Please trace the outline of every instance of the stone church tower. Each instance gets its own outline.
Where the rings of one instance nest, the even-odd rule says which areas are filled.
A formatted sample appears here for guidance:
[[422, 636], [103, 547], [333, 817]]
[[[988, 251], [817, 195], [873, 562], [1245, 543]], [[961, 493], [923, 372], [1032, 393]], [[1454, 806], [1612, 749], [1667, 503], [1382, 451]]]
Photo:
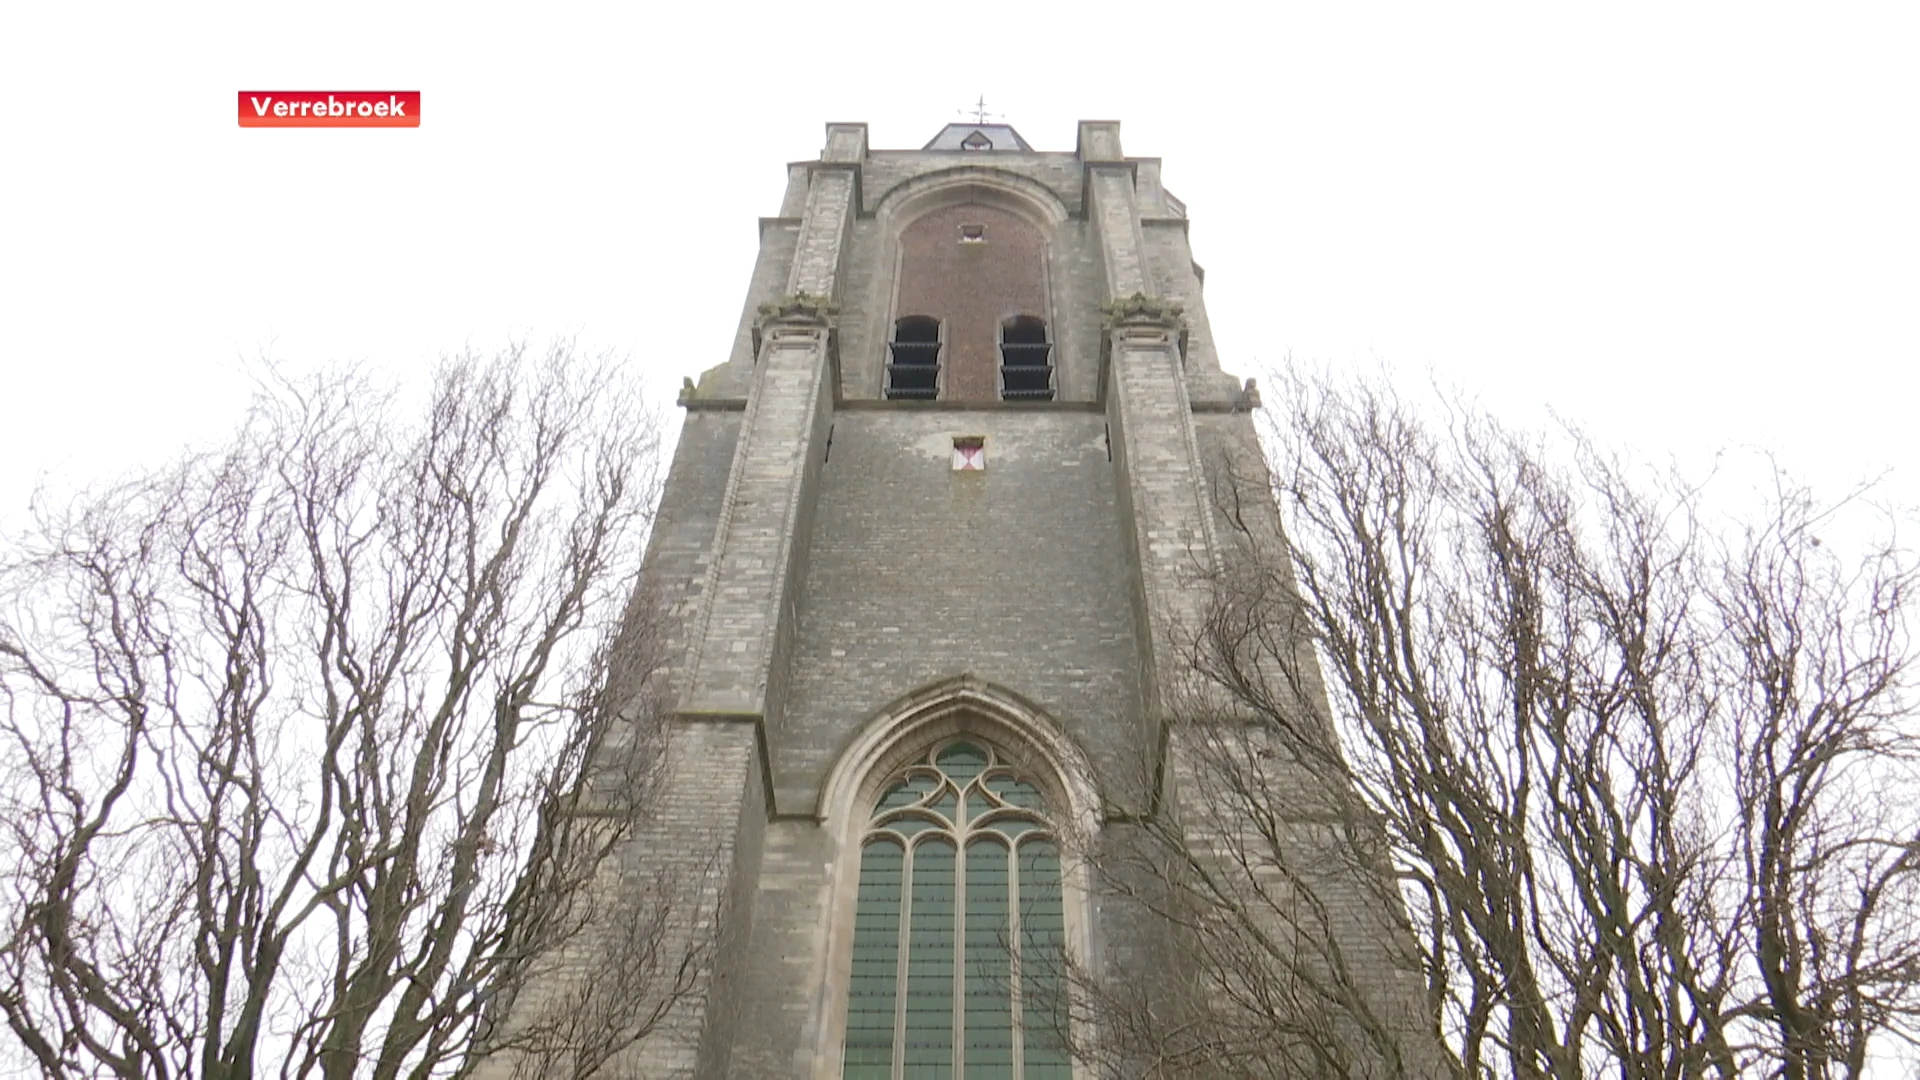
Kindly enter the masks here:
[[1037, 151], [1005, 124], [951, 124], [919, 150], [872, 149], [864, 124], [829, 124], [820, 158], [792, 164], [780, 213], [759, 220], [761, 247], [729, 358], [682, 389], [685, 420], [645, 570], [674, 604], [673, 744], [660, 835], [637, 858], [716, 866], [718, 945], [666, 1037], [647, 1040], [631, 1072], [719, 1077], [1080, 1077], [1044, 1014], [1059, 982], [1043, 963], [1009, 954], [1055, 946], [1098, 966], [1148, 956], [1139, 928], [1114, 921], [1057, 833], [1092, 834], [1147, 805], [1179, 662], [1168, 642], [1201, 602], [1182, 576], [1222, 543], [1204, 466], [1213, 451], [1252, 444], [1252, 388], [1220, 370], [1180, 201], [1162, 187], [1159, 160], [1124, 155], [1117, 122], [1082, 122], [1072, 151]]

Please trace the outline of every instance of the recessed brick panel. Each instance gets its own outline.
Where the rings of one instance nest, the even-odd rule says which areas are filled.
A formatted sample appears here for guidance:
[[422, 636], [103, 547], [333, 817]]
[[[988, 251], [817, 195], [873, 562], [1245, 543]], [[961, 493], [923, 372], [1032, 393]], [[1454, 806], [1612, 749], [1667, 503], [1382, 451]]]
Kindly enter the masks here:
[[[1047, 305], [1044, 236], [1016, 215], [982, 204], [963, 204], [932, 211], [908, 225], [901, 235], [901, 268], [895, 316], [928, 315], [943, 321], [946, 345], [941, 358], [945, 366], [941, 399], [990, 402], [999, 398], [998, 328], [1004, 319], [1024, 313], [1052, 321]], [[985, 226], [983, 242], [962, 241], [962, 226]]]

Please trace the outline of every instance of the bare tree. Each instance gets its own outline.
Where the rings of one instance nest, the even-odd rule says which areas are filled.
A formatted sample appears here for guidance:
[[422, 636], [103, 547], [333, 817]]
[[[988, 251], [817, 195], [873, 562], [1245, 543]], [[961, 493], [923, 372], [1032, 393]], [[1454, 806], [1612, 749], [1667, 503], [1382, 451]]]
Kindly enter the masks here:
[[1920, 728], [1911, 694], [1914, 563], [1889, 540], [1851, 562], [1817, 536], [1838, 514], [1780, 476], [1757, 515], [1724, 524], [1700, 486], [1632, 472], [1576, 434], [1557, 444], [1521, 437], [1462, 405], [1424, 412], [1361, 380], [1279, 378], [1284, 406], [1267, 423], [1265, 452], [1222, 453], [1211, 477], [1232, 549], [1194, 571], [1212, 599], [1201, 625], [1183, 629], [1194, 684], [1174, 718], [1162, 803], [1136, 828], [1126, 856], [1100, 859], [1103, 882], [1177, 931], [1164, 994], [1081, 971], [1076, 983], [1096, 1045], [1082, 1052], [1115, 1074], [1273, 1076], [1429, 1075], [1546, 1077], [1865, 1076], [1872, 1052], [1894, 1052], [1920, 1038], [1920, 789], [1913, 770]]
[[637, 586], [638, 556], [655, 498], [658, 427], [617, 364], [562, 347], [443, 362], [417, 422], [406, 421], [393, 396], [355, 374], [267, 378], [246, 424], [231, 444], [47, 513], [0, 567], [0, 769], [0, 874], [0, 1014], [32, 1063], [50, 1077], [444, 1076], [470, 1071], [499, 1037], [499, 1017], [543, 957], [590, 930], [616, 944], [597, 951], [618, 967], [620, 997], [589, 1003], [598, 1026], [558, 1053], [605, 1053], [645, 1036], [698, 960], [663, 949], [662, 927], [705, 900], [697, 887], [610, 894], [590, 887], [610, 854], [644, 824], [663, 745], [656, 681], [663, 613]]

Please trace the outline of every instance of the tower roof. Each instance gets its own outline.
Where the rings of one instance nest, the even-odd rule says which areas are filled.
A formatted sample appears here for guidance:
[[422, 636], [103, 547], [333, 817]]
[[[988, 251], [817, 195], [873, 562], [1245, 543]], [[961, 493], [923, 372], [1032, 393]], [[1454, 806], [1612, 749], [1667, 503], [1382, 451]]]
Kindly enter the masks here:
[[949, 123], [922, 150], [963, 151], [1033, 151], [1031, 147], [1011, 125], [987, 123]]

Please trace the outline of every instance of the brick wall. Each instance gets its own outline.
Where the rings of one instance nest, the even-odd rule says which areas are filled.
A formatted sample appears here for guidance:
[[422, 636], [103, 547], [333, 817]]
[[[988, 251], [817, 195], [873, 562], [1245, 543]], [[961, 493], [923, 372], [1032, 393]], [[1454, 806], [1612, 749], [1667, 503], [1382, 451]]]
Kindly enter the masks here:
[[[896, 317], [926, 314], [943, 322], [945, 338], [942, 399], [989, 402], [999, 398], [999, 328], [1004, 320], [1017, 315], [1037, 316], [1052, 324], [1046, 288], [1045, 241], [1039, 230], [1011, 213], [991, 206], [969, 202], [932, 211], [902, 229]], [[962, 242], [961, 228], [980, 228], [983, 239], [978, 242]]]

